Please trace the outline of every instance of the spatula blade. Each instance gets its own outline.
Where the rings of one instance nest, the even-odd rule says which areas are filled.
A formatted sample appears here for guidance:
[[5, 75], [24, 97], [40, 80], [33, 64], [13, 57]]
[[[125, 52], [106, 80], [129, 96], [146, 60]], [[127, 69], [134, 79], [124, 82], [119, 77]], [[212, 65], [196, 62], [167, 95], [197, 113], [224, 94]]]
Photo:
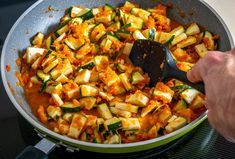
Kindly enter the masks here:
[[162, 77], [163, 71], [161, 65], [163, 65], [163, 61], [165, 60], [166, 55], [163, 49], [162, 44], [158, 43], [158, 45], [155, 44], [158, 42], [146, 40], [136, 40], [132, 48], [130, 55], [129, 54], [130, 59], [135, 66], [138, 66], [142, 68], [144, 72], [148, 73], [149, 76], [151, 80], [150, 81], [150, 86], [154, 86], [160, 79]]

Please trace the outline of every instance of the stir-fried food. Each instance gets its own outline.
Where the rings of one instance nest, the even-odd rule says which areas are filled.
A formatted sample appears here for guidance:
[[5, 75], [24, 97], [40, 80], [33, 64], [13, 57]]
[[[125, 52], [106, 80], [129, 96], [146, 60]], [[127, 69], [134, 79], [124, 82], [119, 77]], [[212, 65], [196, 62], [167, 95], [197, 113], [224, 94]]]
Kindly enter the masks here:
[[177, 80], [173, 79], [166, 83], [158, 82], [154, 88], [149, 86], [150, 79], [147, 74], [143, 72], [141, 68], [133, 66], [128, 57], [135, 40], [140, 39], [147, 39], [156, 41], [167, 45], [171, 51], [177, 65], [182, 70], [187, 71], [210, 50], [216, 50], [215, 36], [210, 32], [203, 30], [195, 23], [186, 26], [178, 25], [166, 16], [167, 8], [161, 4], [151, 9], [143, 9], [138, 5], [127, 1], [122, 7], [114, 7], [107, 4], [103, 6], [91, 9], [79, 6], [73, 6], [67, 10], [65, 15], [61, 18], [59, 27], [52, 32], [46, 35], [40, 32], [36, 34], [32, 41], [32, 45], [27, 48], [21, 62], [21, 71], [20, 78], [25, 91], [26, 98], [33, 111], [42, 123], [52, 130], [75, 139], [90, 142], [109, 144], [128, 143], [151, 139], [170, 133], [185, 126], [205, 111], [204, 102], [204, 95], [198, 91]]

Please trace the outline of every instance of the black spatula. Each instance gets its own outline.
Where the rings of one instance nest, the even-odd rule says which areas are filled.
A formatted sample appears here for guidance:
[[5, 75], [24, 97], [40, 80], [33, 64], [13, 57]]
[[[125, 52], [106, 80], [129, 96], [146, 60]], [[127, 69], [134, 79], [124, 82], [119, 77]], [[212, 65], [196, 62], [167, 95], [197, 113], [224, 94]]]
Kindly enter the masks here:
[[[172, 56], [170, 52], [166, 46], [160, 43], [154, 41], [144, 40], [136, 40], [133, 46], [129, 57], [133, 64], [142, 68], [144, 72], [148, 73], [150, 77], [151, 81], [150, 80], [150, 85], [153, 86], [159, 81], [166, 81], [173, 78], [177, 79], [185, 83], [203, 93], [205, 92], [204, 89], [204, 84], [202, 83], [192, 83], [187, 79], [186, 72], [180, 70], [176, 65]], [[162, 69], [160, 66], [163, 64], [163, 65]]]

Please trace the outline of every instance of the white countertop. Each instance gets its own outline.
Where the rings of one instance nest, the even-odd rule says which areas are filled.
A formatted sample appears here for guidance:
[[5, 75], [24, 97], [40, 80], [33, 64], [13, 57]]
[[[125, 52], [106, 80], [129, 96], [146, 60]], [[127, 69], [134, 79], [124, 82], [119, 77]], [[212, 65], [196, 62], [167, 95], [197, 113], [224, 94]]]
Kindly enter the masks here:
[[235, 0], [203, 0], [206, 2], [212, 7], [215, 9], [218, 14], [219, 14], [226, 24], [231, 33], [233, 37], [234, 43], [235, 41], [235, 17], [232, 16], [235, 16]]

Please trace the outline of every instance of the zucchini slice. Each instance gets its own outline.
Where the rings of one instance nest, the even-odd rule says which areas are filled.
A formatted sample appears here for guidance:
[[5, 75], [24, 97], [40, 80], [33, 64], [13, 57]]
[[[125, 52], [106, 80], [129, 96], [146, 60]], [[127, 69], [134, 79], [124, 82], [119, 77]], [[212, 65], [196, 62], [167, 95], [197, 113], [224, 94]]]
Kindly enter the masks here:
[[41, 70], [38, 70], [37, 73], [37, 78], [38, 76], [40, 80], [44, 82], [50, 80], [50, 75], [46, 74]]
[[76, 84], [81, 84], [88, 83], [90, 79], [91, 73], [91, 71], [87, 69], [80, 69], [75, 79], [74, 78], [74, 82], [78, 83]]
[[133, 45], [132, 43], [126, 43], [124, 49], [123, 50], [123, 54], [129, 56], [130, 53], [132, 49]]
[[84, 8], [74, 6], [69, 9], [69, 13], [70, 17], [74, 18], [75, 17], [79, 15], [79, 14], [83, 9]]
[[55, 31], [56, 32], [54, 32], [57, 37], [58, 37], [64, 33], [68, 32], [69, 30], [69, 26], [67, 24], [63, 24], [59, 26]]
[[207, 49], [211, 51], [215, 49], [215, 43], [211, 32], [207, 31], [205, 31], [204, 40], [205, 46], [206, 44]]
[[51, 95], [53, 100], [54, 100], [54, 103], [59, 106], [63, 105], [64, 102], [63, 101], [60, 96], [56, 93], [52, 93]]
[[121, 28], [121, 24], [120, 21], [118, 21], [116, 22], [111, 24], [107, 29], [109, 31], [116, 31], [120, 29]]
[[99, 96], [108, 101], [110, 101], [115, 98], [110, 94], [100, 91], [99, 94]]
[[163, 32], [161, 32], [159, 38], [158, 42], [163, 43], [161, 44], [169, 43], [174, 39], [174, 35], [169, 33]]
[[53, 44], [53, 37], [52, 36], [48, 36], [46, 40], [45, 41], [46, 50], [47, 48], [48, 50], [51, 49], [51, 45]]
[[52, 106], [51, 105], [47, 107], [47, 113], [50, 118], [54, 120], [58, 120], [61, 115], [62, 115], [62, 111], [61, 111], [60, 107]]
[[130, 82], [129, 83], [129, 79], [125, 73], [123, 73], [119, 75], [119, 77], [126, 90], [128, 91], [132, 89], [132, 86]]
[[195, 47], [194, 47], [199, 56], [202, 58], [208, 53], [208, 49], [206, 47], [204, 43], [200, 43], [202, 44], [195, 45]]
[[182, 99], [180, 100], [174, 105], [173, 110], [177, 112], [178, 111], [183, 110], [181, 109], [186, 109], [187, 107], [187, 103]]
[[83, 40], [76, 39], [71, 36], [69, 36], [69, 37], [64, 40], [66, 41], [64, 41], [67, 46], [73, 50], [75, 50], [75, 51], [79, 49], [83, 44], [84, 46], [85, 41]]
[[113, 117], [107, 105], [107, 104], [104, 103], [97, 106], [98, 110], [97, 108], [98, 111], [102, 117], [103, 118], [107, 120], [107, 119], [111, 119]]
[[144, 35], [138, 30], [135, 30], [133, 33], [133, 37], [135, 40], [142, 39], [146, 39]]
[[120, 144], [121, 143], [121, 139], [120, 135], [115, 134], [111, 136], [111, 137], [104, 141], [104, 143], [111, 144]]
[[197, 95], [190, 105], [190, 108], [193, 110], [195, 110], [204, 106], [205, 101], [204, 100], [200, 95]]
[[109, 63], [108, 56], [99, 55], [94, 57], [95, 64], [97, 71], [100, 71], [106, 69]]
[[121, 29], [117, 31], [116, 34], [118, 37], [122, 39], [127, 39], [132, 37], [130, 36], [132, 36], [130, 32], [123, 29]]
[[115, 104], [115, 108], [126, 111], [134, 113], [137, 113], [138, 111], [138, 106], [133, 105], [131, 104], [118, 102]]
[[79, 101], [81, 105], [81, 107], [83, 107], [88, 110], [93, 109], [91, 108], [95, 107], [96, 103], [96, 98], [92, 97], [82, 97], [84, 98], [80, 98]]
[[91, 40], [95, 42], [96, 42], [100, 39], [106, 34], [106, 30], [103, 24], [100, 24], [96, 26], [92, 31], [90, 37], [91, 35]]
[[131, 23], [131, 26], [136, 29], [142, 29], [144, 24], [144, 20], [140, 18], [133, 15], [128, 14], [124, 14], [125, 24]]
[[84, 9], [83, 10], [79, 12], [77, 16], [81, 18], [85, 21], [86, 20], [88, 20], [94, 17], [92, 10], [93, 9], [86, 8]]
[[86, 116], [85, 116], [81, 114], [74, 114], [72, 120], [71, 124], [69, 128], [68, 134], [67, 135], [74, 138], [78, 139], [78, 138], [82, 131], [84, 126], [85, 126], [87, 120]]
[[140, 106], [141, 107], [145, 107], [149, 101], [149, 98], [145, 95], [139, 90], [138, 90], [133, 94], [129, 94], [131, 95], [127, 96], [125, 102]]
[[148, 20], [148, 15], [149, 17], [151, 13], [143, 9], [139, 8], [132, 8], [131, 10], [131, 14], [132, 14], [143, 19], [144, 20]]
[[81, 110], [81, 106], [80, 105], [76, 105], [70, 102], [65, 102], [64, 104], [60, 105], [60, 109], [61, 107], [62, 111], [67, 112], [77, 112]]
[[196, 23], [192, 23], [186, 30], [186, 32], [185, 32], [188, 36], [198, 34], [200, 33], [200, 29], [198, 25]]
[[28, 47], [26, 50], [26, 54], [25, 52], [26, 56], [26, 60], [28, 64], [29, 64], [34, 61], [37, 57], [37, 55], [43, 55], [43, 54], [45, 50], [46, 49], [33, 47]]
[[131, 83], [133, 84], [137, 84], [142, 82], [146, 79], [138, 72], [133, 72], [131, 76]]
[[181, 96], [188, 104], [192, 104], [191, 103], [199, 93], [200, 92], [195, 89], [191, 88], [189, 89], [187, 89], [181, 93]]
[[145, 30], [141, 33], [145, 36], [146, 39], [153, 40], [155, 39], [155, 35], [156, 29], [154, 28], [150, 28]]
[[189, 36], [188, 38], [184, 40], [177, 44], [177, 48], [185, 48], [186, 47], [194, 44], [197, 43], [197, 39], [193, 36]]
[[143, 117], [150, 113], [152, 111], [156, 108], [160, 106], [160, 103], [156, 101], [152, 100], [151, 100], [147, 106], [142, 109], [141, 113], [141, 117]]
[[88, 85], [81, 85], [80, 88], [80, 92], [82, 97], [95, 96], [99, 95], [98, 94], [98, 89], [96, 87]]
[[113, 11], [114, 9], [114, 7], [109, 4], [106, 3], [104, 7], [104, 11]]
[[179, 117], [169, 123], [165, 128], [166, 132], [169, 133], [170, 133], [176, 130], [181, 128], [187, 124], [187, 120], [186, 119], [182, 117]]
[[51, 93], [55, 90], [61, 90], [62, 88], [62, 84], [60, 83], [55, 83], [57, 84], [52, 84], [47, 86], [45, 90], [45, 92], [50, 93], [48, 94], [53, 94]]
[[122, 117], [118, 118], [122, 121], [122, 129], [125, 130], [139, 130], [141, 128], [140, 123], [138, 118], [120, 118]]
[[128, 118], [132, 116], [131, 115], [132, 113], [127, 111], [121, 110], [114, 107], [110, 107], [110, 110], [112, 113], [122, 117]]
[[121, 128], [122, 122], [119, 118], [115, 117], [112, 118], [104, 121], [104, 125], [105, 129], [109, 131], [116, 132], [117, 129]]
[[187, 39], [187, 35], [184, 33], [181, 34], [175, 37], [174, 38], [171, 43], [172, 47], [173, 46], [186, 39]]
[[171, 34], [176, 36], [176, 37], [183, 33], [184, 33], [185, 30], [183, 26], [179, 26], [175, 28], [169, 33]]
[[44, 34], [40, 32], [39, 31], [33, 39], [32, 44], [40, 47], [42, 45], [44, 38]]

